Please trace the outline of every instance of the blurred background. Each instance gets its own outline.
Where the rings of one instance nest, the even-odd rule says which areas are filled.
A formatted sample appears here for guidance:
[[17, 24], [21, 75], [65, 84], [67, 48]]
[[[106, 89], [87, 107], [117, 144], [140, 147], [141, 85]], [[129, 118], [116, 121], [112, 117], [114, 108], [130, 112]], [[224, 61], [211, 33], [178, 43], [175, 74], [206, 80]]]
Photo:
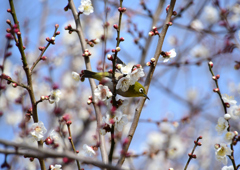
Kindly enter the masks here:
[[[214, 61], [213, 72], [221, 76], [218, 81], [221, 93], [233, 96], [235, 100], [239, 101], [240, 84], [239, 79], [240, 57], [239, 53], [240, 31], [240, 1], [234, 0], [227, 1], [223, 0], [217, 1], [204, 0], [200, 1], [178, 0], [174, 9], [178, 14], [174, 18], [165, 38], [162, 50], [166, 52], [175, 48], [177, 56], [165, 64], [159, 59], [148, 94], [149, 99], [145, 103], [138, 126], [129, 149], [135, 156], [126, 159], [123, 167], [130, 169], [146, 169], [159, 170], [171, 168], [182, 170], [194, 145], [193, 141], [202, 136], [202, 146], [198, 147], [195, 152], [197, 159], [191, 161], [188, 169], [195, 170], [221, 169], [224, 165], [215, 159], [214, 147], [215, 143], [224, 143], [223, 135], [218, 135], [215, 129], [218, 118], [224, 115], [223, 107], [218, 95], [213, 92], [215, 85], [208, 67], [208, 61]], [[72, 121], [72, 133], [76, 148], [81, 152], [83, 144], [96, 145], [97, 141], [97, 130], [94, 110], [92, 106], [87, 104], [88, 98], [91, 94], [90, 86], [88, 80], [76, 83], [72, 78], [72, 71], [80, 73], [85, 67], [80, 42], [76, 33], [70, 34], [63, 28], [70, 24], [74, 29], [75, 25], [71, 11], [63, 11], [69, 1], [45, 0], [19, 0], [14, 2], [24, 43], [28, 63], [30, 67], [40, 54], [39, 47], [47, 44], [46, 37], [52, 37], [55, 28], [55, 24], [59, 24], [60, 35], [56, 37], [56, 44], [49, 47], [45, 53], [47, 60], [38, 62], [33, 75], [34, 91], [37, 101], [42, 96], [50, 95], [52, 88], [57, 87], [63, 92], [57, 106], [46, 101], [39, 103], [38, 108], [39, 120], [43, 122], [47, 130], [46, 138], [51, 131], [59, 128], [58, 120], [64, 115], [69, 114]], [[146, 76], [150, 67], [145, 65], [154, 55], [158, 40], [157, 36], [150, 37], [148, 34], [155, 25], [160, 33], [166, 16], [166, 8], [170, 1], [162, 1], [146, 0], [144, 1], [123, 1], [123, 5], [128, 10], [123, 14], [121, 36], [126, 40], [120, 44], [121, 50], [117, 55], [126, 63], [142, 64]], [[116, 48], [116, 31], [112, 26], [118, 23], [118, 13], [119, 1], [108, 1], [98, 0], [92, 0], [94, 13], [80, 16], [85, 38], [89, 40], [97, 38], [101, 40], [100, 43], [88, 48], [92, 54], [90, 58], [93, 71], [101, 71], [105, 60], [105, 70], [111, 69], [111, 62], [106, 59], [106, 54], [111, 54], [111, 50]], [[27, 140], [27, 130], [32, 122], [22, 125], [27, 110], [31, 107], [27, 91], [20, 87], [14, 88], [3, 80], [0, 85], [6, 87], [1, 89], [0, 104], [0, 133], [1, 139], [19, 142]], [[8, 1], [2, 1], [0, 8], [1, 13], [0, 20], [0, 38], [1, 42], [0, 53], [0, 65], [4, 65], [4, 73], [17, 82], [26, 83], [26, 77], [22, 66], [20, 54], [14, 42], [9, 43], [14, 46], [9, 50], [12, 54], [3, 61], [7, 40], [5, 36], [8, 25], [5, 20], [10, 19], [13, 23], [12, 16], [6, 11], [10, 7]], [[120, 156], [121, 143], [127, 136], [139, 98], [128, 98], [129, 102], [123, 113], [128, 115], [129, 123], [125, 126], [123, 132], [118, 134], [117, 143], [114, 155], [114, 164]], [[32, 162], [21, 156], [8, 156], [7, 160], [13, 169], [28, 170], [40, 169], [37, 159]], [[61, 159], [53, 159], [49, 158], [45, 160], [47, 166], [57, 163], [62, 165], [64, 169], [76, 169], [76, 164], [65, 162]], [[66, 133], [56, 149], [62, 150], [67, 148], [71, 150]], [[231, 130], [239, 131], [239, 119], [235, 118], [230, 120]], [[234, 146], [236, 163], [240, 162], [239, 148]], [[106, 144], [108, 151], [110, 148], [110, 134], [106, 134]], [[90, 159], [102, 160], [99, 149], [96, 155]], [[153, 17], [157, 11], [161, 11], [159, 16], [154, 22]], [[83, 165], [84, 169], [98, 169], [93, 166]], [[106, 114], [106, 107], [102, 105], [102, 115]], [[74, 0], [75, 6], [79, 7], [81, 1]], [[0, 163], [4, 163], [4, 155], [0, 155]], [[144, 85], [145, 77], [139, 81]], [[108, 34], [104, 36], [104, 26]], [[227, 165], [231, 165], [230, 159]], [[67, 132], [63, 127], [62, 131]]]

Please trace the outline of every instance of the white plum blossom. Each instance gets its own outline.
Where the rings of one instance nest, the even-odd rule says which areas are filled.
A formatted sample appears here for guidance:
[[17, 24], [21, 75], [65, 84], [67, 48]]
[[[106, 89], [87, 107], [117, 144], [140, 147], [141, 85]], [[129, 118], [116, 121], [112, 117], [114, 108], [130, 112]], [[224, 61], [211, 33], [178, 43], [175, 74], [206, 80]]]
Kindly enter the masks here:
[[114, 117], [115, 125], [116, 128], [119, 132], [123, 130], [124, 124], [125, 126], [128, 122], [128, 120], [127, 115], [122, 114], [122, 112], [116, 111], [114, 112], [116, 113]]
[[40, 141], [44, 136], [44, 135], [47, 131], [47, 130], [44, 126], [43, 122], [39, 121], [38, 123], [34, 123], [31, 127], [30, 134], [36, 141]]
[[198, 31], [201, 31], [203, 29], [203, 25], [201, 21], [197, 19], [196, 19], [192, 21], [190, 25], [192, 28]]
[[231, 155], [231, 151], [232, 152], [230, 148], [228, 148], [226, 144], [222, 143], [220, 144], [216, 144], [215, 147], [215, 156], [217, 160], [221, 162], [225, 165], [227, 165], [227, 155]]
[[229, 126], [227, 121], [222, 117], [221, 116], [218, 120], [218, 123], [215, 128], [218, 133], [218, 134], [222, 134], [222, 133], [227, 131], [227, 129]]
[[120, 63], [121, 67], [121, 73], [124, 74], [130, 74], [132, 71], [132, 69], [134, 65], [133, 63], [129, 63], [125, 66], [122, 66]]
[[142, 67], [138, 68], [134, 67], [133, 71], [130, 73], [130, 80], [131, 80], [130, 84], [132, 85], [136, 84], [134, 83], [139, 80], [139, 78], [146, 76], [145, 75], [143, 71], [143, 68]]
[[233, 165], [229, 166], [225, 166], [220, 170], [234, 170]]
[[226, 94], [225, 93], [222, 97], [223, 101], [226, 103], [230, 104], [230, 106], [236, 105], [237, 103], [237, 101], [233, 99], [235, 98], [233, 96], [229, 96]]
[[93, 6], [92, 5], [91, 0], [81, 0], [81, 4], [78, 8], [80, 12], [83, 12], [83, 14], [88, 15], [94, 12]]
[[112, 93], [109, 89], [108, 86], [104, 86], [101, 84], [100, 83], [94, 91], [94, 95], [100, 100], [104, 101], [109, 98], [112, 97]]
[[231, 106], [229, 109], [229, 113], [233, 119], [239, 119], [240, 117], [240, 104], [239, 106], [235, 105]]
[[227, 132], [224, 137], [224, 141], [225, 140], [227, 144], [231, 144], [232, 142], [233, 137], [235, 136], [234, 132]]
[[117, 90], [120, 89], [124, 92], [126, 92], [129, 88], [129, 87], [131, 84], [130, 76], [128, 75], [125, 77], [120, 78], [120, 80], [118, 80], [116, 87]]
[[209, 22], [211, 24], [215, 23], [216, 22], [219, 20], [219, 14], [216, 8], [215, 8], [211, 6], [206, 6], [204, 9], [203, 13], [204, 15], [205, 20]]
[[58, 164], [55, 164], [55, 166], [51, 165], [50, 166], [50, 170], [62, 170], [62, 165]]
[[76, 72], [72, 72], [72, 77], [75, 81], [79, 81], [80, 79], [80, 75]]
[[61, 91], [58, 89], [56, 90], [52, 90], [49, 98], [49, 101], [52, 105], [54, 103], [58, 103], [60, 100]]
[[176, 55], [175, 49], [171, 49], [170, 51], [164, 53], [167, 54], [160, 59], [164, 62], [164, 63], [169, 61], [171, 59], [177, 56]]
[[83, 149], [85, 153], [87, 156], [91, 156], [96, 154], [92, 147], [88, 146], [89, 145], [85, 144], [83, 145]]
[[171, 134], [175, 133], [176, 129], [173, 125], [172, 123], [168, 122], [164, 122], [160, 123], [159, 127], [161, 131], [162, 132], [167, 134]]
[[205, 58], [209, 57], [209, 52], [208, 48], [203, 45], [198, 45], [194, 47], [190, 52], [190, 53], [193, 57], [200, 58]]

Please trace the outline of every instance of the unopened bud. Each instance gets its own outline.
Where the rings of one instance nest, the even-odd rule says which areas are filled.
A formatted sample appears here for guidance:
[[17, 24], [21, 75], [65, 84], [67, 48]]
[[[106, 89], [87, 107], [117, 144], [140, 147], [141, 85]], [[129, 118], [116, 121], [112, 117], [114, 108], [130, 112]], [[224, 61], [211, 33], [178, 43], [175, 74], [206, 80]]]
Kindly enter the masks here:
[[122, 37], [118, 40], [122, 41], [126, 40]]
[[224, 117], [225, 120], [229, 120], [231, 117], [231, 115], [229, 114], [225, 114]]
[[116, 24], [115, 24], [112, 26], [116, 29], [118, 29], [118, 25]]
[[219, 79], [220, 77], [219, 73], [217, 76], [216, 74], [216, 78]]
[[238, 136], [238, 132], [236, 131], [234, 131], [235, 136]]
[[151, 64], [152, 63], [148, 62], [147, 61], [146, 66], [150, 66]]
[[55, 41], [55, 37], [51, 37], [51, 40], [54, 41]]
[[89, 106], [92, 102], [92, 100], [88, 100], [87, 103]]
[[177, 15], [177, 12], [175, 11], [174, 10], [172, 14], [175, 16]]
[[213, 62], [211, 61], [210, 60], [208, 64], [212, 69], [213, 65]]
[[216, 88], [212, 90], [215, 92], [219, 92], [219, 90], [220, 89]]
[[7, 18], [6, 23], [10, 25], [11, 23], [12, 22], [8, 19]]
[[153, 36], [154, 34], [153, 30], [152, 32], [151, 30], [149, 33], [149, 36]]
[[45, 96], [41, 96], [40, 98], [41, 100], [45, 100]]
[[46, 56], [42, 56], [41, 59], [42, 60], [44, 61], [48, 58]]
[[16, 88], [17, 87], [17, 83], [12, 83], [12, 87]]
[[59, 28], [59, 24], [55, 24], [55, 27], [56, 29]]
[[108, 60], [112, 61], [113, 59], [112, 55], [110, 54], [107, 55]]
[[56, 35], [59, 35], [60, 33], [60, 31], [58, 31], [57, 30]]
[[172, 26], [172, 22], [168, 22], [168, 25], [171, 26]]
[[7, 12], [11, 13], [12, 12], [11, 9], [7, 9]]
[[213, 81], [214, 80], [217, 80], [216, 76], [212, 76]]
[[116, 51], [118, 52], [122, 49], [120, 47], [116, 47]]
[[155, 58], [151, 58], [150, 62], [151, 61], [153, 63], [155, 63], [156, 59], [155, 61]]

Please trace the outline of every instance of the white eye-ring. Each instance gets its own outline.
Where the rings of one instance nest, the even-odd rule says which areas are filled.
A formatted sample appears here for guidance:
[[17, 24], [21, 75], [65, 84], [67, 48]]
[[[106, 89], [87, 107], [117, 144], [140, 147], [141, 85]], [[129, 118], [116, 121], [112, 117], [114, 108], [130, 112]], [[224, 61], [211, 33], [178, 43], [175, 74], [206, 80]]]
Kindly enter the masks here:
[[143, 88], [140, 88], [139, 91], [141, 93], [143, 93]]

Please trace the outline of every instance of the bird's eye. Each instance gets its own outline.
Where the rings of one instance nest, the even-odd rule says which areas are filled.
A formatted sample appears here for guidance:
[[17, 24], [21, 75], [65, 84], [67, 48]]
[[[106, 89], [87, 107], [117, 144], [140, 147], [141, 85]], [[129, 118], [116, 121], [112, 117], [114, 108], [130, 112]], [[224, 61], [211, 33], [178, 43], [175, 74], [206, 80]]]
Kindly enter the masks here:
[[143, 93], [143, 88], [140, 88], [139, 91], [141, 93]]

